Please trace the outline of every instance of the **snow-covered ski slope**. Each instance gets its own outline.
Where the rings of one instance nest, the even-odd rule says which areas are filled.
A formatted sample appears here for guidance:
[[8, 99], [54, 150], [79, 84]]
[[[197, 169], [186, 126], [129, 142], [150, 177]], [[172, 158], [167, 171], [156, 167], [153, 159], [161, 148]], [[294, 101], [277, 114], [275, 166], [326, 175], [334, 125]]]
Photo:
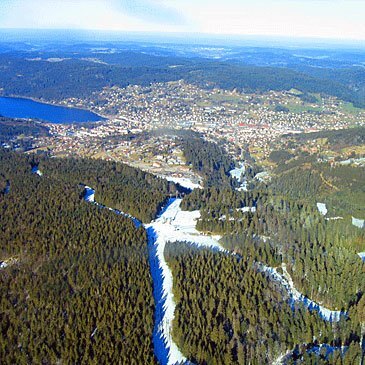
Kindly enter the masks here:
[[[220, 236], [212, 236], [203, 234], [196, 229], [196, 224], [200, 216], [200, 211], [182, 211], [180, 207], [182, 199], [170, 198], [156, 220], [144, 225], [148, 236], [149, 259], [154, 288], [153, 293], [156, 307], [155, 312], [155, 323], [153, 335], [154, 350], [157, 358], [161, 365], [189, 364], [189, 362], [179, 349], [172, 337], [172, 327], [174, 318], [175, 306], [173, 291], [173, 277], [164, 256], [164, 250], [167, 242], [185, 242], [198, 247], [212, 249], [227, 254], [237, 255], [221, 247], [219, 242]], [[293, 303], [302, 302], [309, 311], [317, 311], [322, 319], [335, 323], [348, 314], [344, 312], [331, 310], [322, 306], [306, 297], [297, 290], [284, 264], [282, 265], [283, 275], [275, 269], [258, 263], [259, 270], [268, 274], [274, 280], [278, 281], [288, 292]], [[92, 188], [85, 186], [84, 200], [123, 215], [132, 219], [137, 227], [142, 223], [127, 213], [102, 206], [95, 201], [95, 192]]]

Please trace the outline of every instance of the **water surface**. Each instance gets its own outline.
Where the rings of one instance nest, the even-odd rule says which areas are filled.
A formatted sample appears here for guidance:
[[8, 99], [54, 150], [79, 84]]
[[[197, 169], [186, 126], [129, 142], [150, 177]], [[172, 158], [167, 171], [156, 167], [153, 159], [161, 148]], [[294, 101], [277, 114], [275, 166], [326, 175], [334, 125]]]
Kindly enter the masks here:
[[23, 98], [0, 97], [0, 115], [12, 118], [23, 118], [40, 119], [48, 122], [60, 124], [84, 122], [92, 122], [104, 120], [105, 119], [96, 114], [86, 110], [75, 108], [51, 105]]

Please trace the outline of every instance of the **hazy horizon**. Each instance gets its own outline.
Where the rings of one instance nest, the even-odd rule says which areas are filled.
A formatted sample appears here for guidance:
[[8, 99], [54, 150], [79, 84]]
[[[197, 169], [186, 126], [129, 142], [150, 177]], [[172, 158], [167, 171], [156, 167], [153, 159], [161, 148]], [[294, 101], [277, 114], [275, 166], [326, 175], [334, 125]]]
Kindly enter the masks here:
[[360, 40], [352, 39], [319, 38], [303, 37], [296, 37], [265, 35], [252, 35], [220, 34], [176, 32], [156, 32], [136, 31], [80, 29], [20, 28], [0, 28], [0, 41], [11, 42], [22, 42], [38, 40], [45, 41], [52, 41], [61, 40], [66, 42], [71, 41], [122, 42], [168, 43], [215, 46], [269, 47], [306, 48], [338, 48], [365, 49], [365, 43]]
[[0, 10], [0, 29], [60, 29], [135, 32], [145, 32], [195, 34], [208, 34], [225, 37], [252, 36], [327, 39], [341, 41], [365, 41], [365, 2], [356, 0], [260, 0], [253, 2], [246, 0], [228, 0], [224, 2], [216, 0], [72, 0], [3, 0]]

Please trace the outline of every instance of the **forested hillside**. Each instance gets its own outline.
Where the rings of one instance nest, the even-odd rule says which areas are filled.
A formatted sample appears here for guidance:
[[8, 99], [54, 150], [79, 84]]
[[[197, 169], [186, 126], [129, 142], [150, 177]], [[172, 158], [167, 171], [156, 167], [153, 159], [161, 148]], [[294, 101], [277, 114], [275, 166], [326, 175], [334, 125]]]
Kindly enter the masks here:
[[[359, 106], [364, 106], [364, 98], [363, 91], [359, 92], [354, 88], [349, 80], [336, 79], [311, 75], [285, 68], [273, 67], [260, 67], [248, 65], [238, 65], [226, 62], [211, 61], [202, 58], [192, 59], [181, 59], [181, 57], [167, 57], [144, 56], [141, 61], [135, 63], [123, 62], [123, 58], [130, 58], [130, 53], [119, 52], [109, 64], [104, 62], [94, 62], [94, 53], [79, 55], [80, 59], [66, 57], [69, 55], [60, 53], [53, 54], [52, 58], [60, 58], [60, 62], [50, 62], [45, 59], [36, 59], [39, 54], [35, 53], [35, 59], [28, 59], [29, 53], [25, 59], [23, 54], [0, 54], [0, 65], [3, 71], [0, 75], [0, 87], [5, 95], [14, 95], [35, 97], [47, 100], [60, 100], [72, 97], [89, 97], [94, 91], [101, 91], [103, 87], [117, 86], [125, 87], [131, 84], [147, 86], [151, 83], [173, 81], [183, 79], [187, 82], [206, 88], [217, 87], [230, 90], [234, 89], [251, 92], [259, 92], [271, 90], [289, 90], [293, 88], [309, 93], [320, 93], [336, 96], [341, 99], [352, 102]], [[161, 66], [157, 68], [157, 58]], [[180, 64], [178, 68], [170, 66]], [[91, 60], [86, 59], [91, 56]]]
[[0, 116], [0, 143], [4, 143], [15, 137], [22, 136], [22, 137], [27, 136], [45, 136], [49, 135], [47, 127], [39, 123], [32, 121], [19, 120], [3, 117]]
[[[110, 211], [85, 202], [82, 198], [83, 188], [72, 180], [81, 176], [75, 172], [65, 170], [52, 173], [53, 169], [60, 167], [55, 159], [47, 165], [47, 160], [42, 160], [42, 166], [45, 170], [42, 177], [31, 173], [31, 158], [7, 152], [0, 151], [0, 181], [2, 189], [7, 180], [10, 186], [9, 191], [0, 193], [1, 260], [0, 279], [1, 303], [0, 359], [2, 364], [108, 363], [113, 364], [156, 364], [153, 352], [152, 339], [154, 302], [152, 295], [152, 281], [149, 270], [146, 235], [143, 228], [136, 229], [131, 220], [117, 215]], [[69, 167], [76, 170], [81, 167], [81, 162], [71, 161]], [[123, 170], [117, 174], [120, 178], [127, 172]]]
[[[320, 319], [315, 313], [311, 313], [298, 304], [293, 308], [288, 304], [286, 295], [280, 286], [262, 273], [258, 272], [251, 257], [239, 258], [230, 255], [192, 247], [184, 243], [170, 243], [165, 250], [165, 255], [174, 275], [174, 293], [177, 303], [174, 327], [174, 337], [183, 350], [195, 364], [271, 364], [282, 354], [300, 344], [297, 356], [305, 354], [305, 364], [354, 364], [360, 362], [361, 348], [351, 339], [356, 339], [359, 333], [359, 314], [364, 308], [360, 306], [353, 308], [350, 321], [343, 320], [335, 326]], [[306, 348], [310, 348], [313, 341], [320, 343], [331, 343], [339, 348], [326, 360], [321, 356], [311, 356], [305, 353]], [[340, 345], [350, 346], [345, 356], [341, 356]]]
[[265, 191], [255, 190], [246, 193], [212, 188], [203, 190], [196, 190], [184, 199], [182, 208], [191, 210], [200, 209], [202, 218], [197, 222], [197, 228], [202, 231], [225, 235], [221, 241], [229, 249], [239, 253], [245, 257], [248, 256], [275, 267], [282, 262], [287, 264], [297, 288], [307, 296], [332, 308], [346, 308], [363, 294], [365, 278], [365, 266], [356, 253], [365, 250], [365, 231], [351, 225], [351, 220], [325, 220], [320, 214], [315, 205], [301, 201], [293, 200], [283, 195], [274, 195]]
[[288, 196], [294, 199], [303, 199], [310, 203], [325, 202], [329, 211], [329, 216], [340, 216], [344, 218], [354, 216], [360, 218], [365, 218], [365, 197], [364, 190], [365, 166], [361, 163], [364, 151], [365, 128], [354, 128], [346, 130], [335, 130], [289, 136], [283, 140], [280, 150], [274, 150], [269, 157], [274, 166], [272, 173], [273, 177], [270, 188], [274, 193]]
[[191, 165], [193, 169], [201, 175], [204, 179], [205, 185], [208, 187], [218, 186], [216, 187], [226, 186], [230, 186], [233, 182], [229, 175], [229, 171], [234, 168], [234, 161], [224, 152], [223, 148], [215, 143], [206, 141], [197, 136], [191, 136], [191, 138], [183, 138], [183, 148], [186, 164]]
[[49, 176], [58, 180], [71, 183], [75, 185], [80, 184], [85, 184], [90, 186], [96, 190], [96, 198], [98, 202], [107, 206], [129, 213], [144, 222], [149, 222], [153, 219], [164, 202], [171, 194], [175, 194], [177, 190], [175, 184], [142, 171], [120, 163], [97, 160], [85, 159], [67, 159], [35, 157], [31, 159], [33, 164], [37, 164], [45, 176]]
[[333, 149], [339, 149], [345, 147], [349, 147], [360, 146], [365, 143], [365, 127], [359, 127], [355, 128], [334, 130], [327, 130], [318, 132], [308, 133], [304, 133], [296, 135], [289, 136], [294, 139], [296, 143], [296, 147], [298, 144], [307, 143], [309, 140], [326, 139], [326, 143], [330, 145]]

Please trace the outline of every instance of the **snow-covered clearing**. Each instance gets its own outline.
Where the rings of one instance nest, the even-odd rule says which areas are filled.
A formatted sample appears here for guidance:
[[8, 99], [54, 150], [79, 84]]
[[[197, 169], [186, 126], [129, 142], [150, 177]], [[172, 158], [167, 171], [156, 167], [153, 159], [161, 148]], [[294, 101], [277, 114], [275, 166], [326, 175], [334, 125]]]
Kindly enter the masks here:
[[354, 217], [352, 217], [352, 225], [353, 225], [359, 228], [365, 228], [365, 220], [356, 218]]
[[247, 182], [244, 176], [245, 172], [245, 167], [243, 162], [239, 162], [239, 167], [237, 167], [229, 171], [230, 174], [232, 178], [235, 178], [239, 183], [240, 181], [240, 187], [239, 187], [235, 190], [242, 191], [247, 191]]
[[324, 216], [326, 215], [328, 211], [325, 203], [319, 203], [318, 201], [317, 206], [318, 210], [320, 213], [321, 214]]
[[193, 190], [197, 188], [202, 189], [202, 187], [201, 185], [197, 183], [193, 183], [191, 179], [183, 177], [178, 177], [170, 176], [158, 175], [161, 177], [167, 180], [167, 181], [171, 181], [178, 184], [184, 188], [191, 190]]
[[[153, 341], [155, 354], [161, 365], [171, 365], [189, 362], [180, 351], [172, 337], [172, 326], [174, 318], [175, 305], [173, 293], [173, 277], [164, 256], [164, 250], [167, 242], [185, 242], [199, 248], [203, 247], [218, 251], [226, 254], [237, 255], [224, 249], [219, 242], [220, 236], [211, 236], [200, 233], [196, 228], [197, 221], [200, 217], [200, 211], [182, 211], [180, 207], [182, 199], [171, 198], [166, 205], [156, 220], [144, 225], [148, 238], [149, 257], [151, 273], [154, 287], [153, 292], [156, 307], [155, 312], [155, 322], [153, 334]], [[292, 279], [286, 269], [286, 265], [282, 264], [283, 275], [275, 269], [258, 263], [259, 270], [268, 274], [272, 278], [282, 284], [290, 296], [292, 303], [301, 302], [309, 311], [317, 311], [322, 319], [332, 322], [338, 322], [342, 317], [346, 317], [347, 313], [339, 311], [332, 311], [307, 298], [295, 288]], [[84, 200], [123, 215], [132, 219], [138, 228], [141, 224], [137, 219], [126, 213], [101, 205], [95, 201], [95, 190], [85, 185]], [[289, 353], [285, 353], [275, 360], [274, 364], [280, 364]], [[243, 212], [254, 211], [255, 207], [246, 207], [239, 209]]]
[[13, 257], [6, 259], [5, 260], [0, 262], [0, 269], [4, 269], [17, 263], [18, 261], [18, 259]]
[[238, 165], [240, 166], [235, 168], [230, 171], [229, 172], [232, 178], [236, 178], [237, 180], [241, 182], [243, 179], [243, 178], [245, 171], [245, 167], [243, 163], [241, 163]]
[[347, 313], [340, 311], [334, 311], [324, 307], [306, 297], [295, 288], [293, 281], [291, 277], [286, 268], [286, 264], [283, 263], [282, 266], [283, 274], [279, 273], [276, 268], [272, 268], [264, 265], [262, 265], [260, 269], [264, 272], [268, 273], [272, 278], [280, 282], [288, 292], [293, 302], [300, 302], [310, 311], [314, 311], [318, 312], [319, 316], [323, 319], [330, 322], [336, 322], [340, 321], [341, 317], [347, 317]]
[[38, 165], [34, 165], [36, 166], [33, 166], [31, 171], [34, 175], [35, 174], [39, 176], [41, 176], [44, 174], [39, 170]]

